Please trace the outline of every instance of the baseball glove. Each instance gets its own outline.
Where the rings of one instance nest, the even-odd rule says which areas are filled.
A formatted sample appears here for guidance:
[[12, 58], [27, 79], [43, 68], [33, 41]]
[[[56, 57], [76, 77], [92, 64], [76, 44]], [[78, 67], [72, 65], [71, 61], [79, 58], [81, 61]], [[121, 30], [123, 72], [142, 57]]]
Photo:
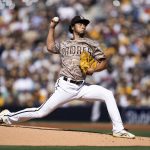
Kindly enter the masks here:
[[86, 74], [88, 69], [90, 68], [95, 69], [97, 65], [97, 64], [96, 60], [88, 53], [89, 52], [83, 51], [80, 56], [80, 65], [81, 71], [85, 74]]

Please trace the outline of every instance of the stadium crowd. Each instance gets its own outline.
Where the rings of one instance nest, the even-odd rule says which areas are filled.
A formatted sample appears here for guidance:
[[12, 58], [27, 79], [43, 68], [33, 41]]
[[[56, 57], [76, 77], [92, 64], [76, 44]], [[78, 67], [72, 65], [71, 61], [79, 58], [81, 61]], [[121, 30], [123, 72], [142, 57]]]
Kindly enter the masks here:
[[87, 81], [91, 80], [96, 84], [102, 85], [110, 89], [114, 92], [118, 105], [123, 107], [132, 106], [150, 106], [150, 55], [150, 1], [148, 0], [100, 0], [44, 0], [42, 1], [38, 1], [30, 6], [26, 6], [22, 1], [14, 1], [16, 5], [14, 9], [5, 8], [0, 10], [0, 90], [0, 107], [5, 105], [34, 106], [38, 106], [44, 102], [54, 91], [55, 83], [58, 77], [61, 66], [59, 55], [51, 54], [47, 52], [46, 45], [46, 39], [48, 31], [50, 19], [55, 16], [59, 16], [61, 20], [57, 28], [56, 37], [58, 41], [64, 40], [67, 38], [71, 38], [71, 34], [68, 31], [69, 21], [76, 15], [81, 15], [92, 21], [87, 28], [88, 36], [95, 40], [99, 41], [100, 45], [104, 50], [104, 52], [111, 54], [110, 61], [111, 67], [107, 70], [100, 73], [95, 73], [92, 79], [88, 76]]

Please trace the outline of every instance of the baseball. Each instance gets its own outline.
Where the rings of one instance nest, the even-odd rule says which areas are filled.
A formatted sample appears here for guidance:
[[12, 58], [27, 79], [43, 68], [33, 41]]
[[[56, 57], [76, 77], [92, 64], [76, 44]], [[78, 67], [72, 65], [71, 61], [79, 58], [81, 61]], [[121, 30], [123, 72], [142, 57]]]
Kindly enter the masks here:
[[54, 22], [58, 22], [59, 21], [59, 17], [54, 17], [53, 20]]

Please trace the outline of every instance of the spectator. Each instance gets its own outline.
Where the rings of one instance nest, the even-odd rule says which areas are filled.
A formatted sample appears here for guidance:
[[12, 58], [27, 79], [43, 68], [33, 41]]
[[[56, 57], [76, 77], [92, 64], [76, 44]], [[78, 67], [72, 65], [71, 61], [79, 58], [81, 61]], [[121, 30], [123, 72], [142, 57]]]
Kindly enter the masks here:
[[22, 105], [36, 105], [40, 104], [49, 97], [48, 93], [52, 93], [54, 89], [54, 84], [56, 81], [60, 67], [60, 60], [58, 56], [48, 54], [45, 49], [45, 42], [47, 31], [47, 25], [50, 19], [55, 16], [59, 16], [61, 20], [58, 29], [57, 40], [62, 40], [63, 38], [70, 37], [68, 33], [68, 27], [64, 25], [64, 22], [68, 22], [73, 15], [82, 15], [92, 20], [93, 23], [89, 25], [88, 32], [88, 36], [89, 36], [99, 41], [106, 49], [114, 55], [110, 58], [110, 62], [113, 66], [112, 72], [108, 75], [111, 80], [106, 80], [106, 85], [110, 85], [118, 99], [118, 104], [124, 107], [131, 106], [150, 106], [150, 93], [148, 92], [150, 80], [149, 76], [150, 70], [150, 56], [149, 51], [150, 45], [149, 41], [150, 37], [149, 33], [150, 31], [150, 3], [146, 0], [141, 1], [133, 0], [121, 0], [118, 6], [113, 5], [112, 0], [103, 1], [105, 0], [73, 0], [69, 1], [65, 0], [44, 0], [26, 7], [22, 1], [15, 1], [16, 7], [11, 10], [7, 8], [0, 11], [1, 16], [0, 21], [0, 85], [0, 105], [8, 105], [12, 103]]

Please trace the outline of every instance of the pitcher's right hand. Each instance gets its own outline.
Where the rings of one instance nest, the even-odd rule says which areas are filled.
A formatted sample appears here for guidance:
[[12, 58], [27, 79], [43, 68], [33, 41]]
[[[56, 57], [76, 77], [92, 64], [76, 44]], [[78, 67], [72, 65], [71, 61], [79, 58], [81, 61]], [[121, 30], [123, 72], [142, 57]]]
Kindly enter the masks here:
[[53, 17], [51, 21], [50, 22], [50, 26], [51, 28], [55, 28], [59, 22], [59, 18], [57, 17]]

